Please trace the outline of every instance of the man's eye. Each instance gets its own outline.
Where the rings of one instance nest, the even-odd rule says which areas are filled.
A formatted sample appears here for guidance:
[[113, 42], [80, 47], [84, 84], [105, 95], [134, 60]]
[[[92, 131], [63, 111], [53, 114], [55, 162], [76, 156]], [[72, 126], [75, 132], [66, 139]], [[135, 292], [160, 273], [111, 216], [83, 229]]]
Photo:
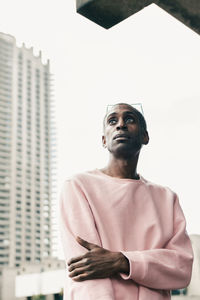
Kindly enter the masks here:
[[127, 122], [125, 123], [135, 123], [135, 119], [132, 117], [127, 117], [125, 121]]
[[108, 120], [108, 124], [112, 125], [116, 124], [117, 120], [114, 118], [112, 118]]

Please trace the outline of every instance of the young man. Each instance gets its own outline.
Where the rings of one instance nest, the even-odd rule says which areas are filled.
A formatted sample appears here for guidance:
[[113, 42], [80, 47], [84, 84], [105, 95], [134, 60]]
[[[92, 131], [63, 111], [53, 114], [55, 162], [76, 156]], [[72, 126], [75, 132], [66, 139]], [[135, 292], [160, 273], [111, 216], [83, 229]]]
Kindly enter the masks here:
[[189, 283], [191, 275], [193, 256], [190, 240], [185, 230], [185, 219], [176, 194], [169, 189], [149, 182], [137, 173], [137, 165], [141, 147], [149, 143], [149, 138], [144, 117], [141, 113], [130, 105], [121, 103], [115, 105], [109, 110], [104, 119], [104, 134], [102, 138], [103, 146], [109, 150], [109, 163], [104, 169], [91, 171], [79, 174], [64, 183], [61, 195], [60, 207], [61, 219], [61, 230], [64, 252], [67, 263], [66, 285], [64, 295], [64, 300], [162, 300], [170, 299], [170, 290], [186, 287]]

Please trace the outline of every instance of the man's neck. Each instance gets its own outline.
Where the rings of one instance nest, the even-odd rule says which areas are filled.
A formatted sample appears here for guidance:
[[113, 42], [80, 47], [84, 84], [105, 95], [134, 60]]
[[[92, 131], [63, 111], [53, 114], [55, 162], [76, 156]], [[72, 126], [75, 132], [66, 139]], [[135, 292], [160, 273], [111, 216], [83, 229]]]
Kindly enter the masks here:
[[108, 175], [113, 177], [122, 178], [139, 179], [139, 175], [137, 173], [137, 167], [138, 157], [140, 156], [136, 156], [129, 159], [118, 159], [112, 156], [111, 155], [109, 162], [107, 166], [101, 170], [103, 172]]

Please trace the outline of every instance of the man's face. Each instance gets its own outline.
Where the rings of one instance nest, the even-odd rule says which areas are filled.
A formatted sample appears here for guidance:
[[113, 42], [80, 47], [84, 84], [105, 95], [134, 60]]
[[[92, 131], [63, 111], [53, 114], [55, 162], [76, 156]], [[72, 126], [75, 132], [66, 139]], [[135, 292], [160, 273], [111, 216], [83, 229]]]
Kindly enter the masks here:
[[142, 129], [139, 123], [138, 117], [136, 111], [131, 106], [125, 105], [115, 105], [107, 114], [105, 119], [104, 130], [104, 136], [102, 137], [103, 145], [107, 147], [112, 154], [117, 157], [129, 157], [135, 154], [139, 153], [143, 143], [144, 144], [148, 144], [148, 133]]

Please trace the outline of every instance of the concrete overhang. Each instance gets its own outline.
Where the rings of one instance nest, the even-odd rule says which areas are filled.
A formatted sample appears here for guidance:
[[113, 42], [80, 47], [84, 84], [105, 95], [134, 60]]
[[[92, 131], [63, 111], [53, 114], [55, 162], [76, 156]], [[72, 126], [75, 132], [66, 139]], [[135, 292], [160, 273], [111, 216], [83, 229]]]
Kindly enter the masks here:
[[157, 5], [195, 31], [200, 35], [200, 0], [137, 0], [139, 1], [133, 0], [76, 0], [77, 12], [86, 17], [92, 21], [105, 28], [108, 29], [136, 13], [145, 7], [153, 3]]

